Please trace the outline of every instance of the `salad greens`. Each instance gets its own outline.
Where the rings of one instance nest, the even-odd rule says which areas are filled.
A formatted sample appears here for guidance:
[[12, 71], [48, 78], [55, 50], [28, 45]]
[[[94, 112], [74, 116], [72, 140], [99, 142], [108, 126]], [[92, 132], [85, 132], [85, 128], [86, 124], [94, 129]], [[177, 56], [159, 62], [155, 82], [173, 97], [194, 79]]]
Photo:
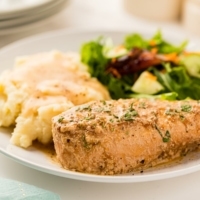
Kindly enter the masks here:
[[100, 37], [95, 40], [89, 41], [82, 45], [81, 50], [81, 61], [86, 64], [92, 77], [96, 77], [102, 84], [106, 86], [109, 91], [111, 96], [113, 99], [126, 98], [156, 98], [169, 100], [173, 100], [177, 99], [181, 100], [189, 98], [192, 99], [200, 99], [200, 53], [194, 53], [186, 52], [187, 41], [182, 42], [180, 45], [176, 46], [163, 39], [162, 33], [158, 30], [152, 38], [147, 39], [136, 33], [127, 35], [119, 46], [112, 44], [112, 40], [110, 38]]
[[124, 44], [127, 49], [131, 49], [134, 47], [138, 47], [146, 49], [151, 49], [157, 47], [159, 53], [172, 53], [176, 52], [177, 53], [181, 53], [185, 48], [188, 42], [186, 41], [185, 41], [179, 46], [175, 46], [171, 44], [164, 40], [162, 35], [161, 31], [157, 31], [155, 35], [149, 40], [144, 39], [141, 35], [137, 34], [131, 34], [126, 36], [125, 39]]
[[127, 79], [126, 77], [122, 77], [121, 79], [116, 78], [112, 75], [107, 73], [105, 70], [106, 64], [107, 64], [109, 60], [108, 58], [104, 56], [103, 52], [104, 46], [104, 42], [103, 38], [99, 38], [95, 41], [92, 41], [87, 43], [82, 46], [81, 51], [81, 58], [82, 62], [88, 65], [88, 69], [91, 75], [91, 76], [95, 77], [102, 83], [107, 87], [111, 95], [114, 99], [122, 98], [126, 98], [126, 93], [130, 92], [131, 90], [131, 84], [133, 83], [131, 79], [129, 80], [125, 80]]

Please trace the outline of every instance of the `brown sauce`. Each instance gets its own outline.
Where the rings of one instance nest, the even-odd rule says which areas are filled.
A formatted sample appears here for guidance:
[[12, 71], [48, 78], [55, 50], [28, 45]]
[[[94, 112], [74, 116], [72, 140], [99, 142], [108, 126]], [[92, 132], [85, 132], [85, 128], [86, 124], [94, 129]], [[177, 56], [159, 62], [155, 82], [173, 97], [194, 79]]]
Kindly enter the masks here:
[[[126, 174], [128, 175], [136, 175], [148, 173], [154, 172], [152, 173], [158, 172], [158, 173], [163, 170], [168, 169], [169, 171], [178, 165], [183, 165], [195, 160], [200, 160], [200, 147], [197, 149], [187, 153], [187, 155], [180, 157], [174, 159], [170, 161], [150, 166], [144, 168], [142, 167], [132, 172]], [[42, 153], [46, 156], [49, 161], [58, 166], [64, 169], [61, 165], [57, 158], [56, 152], [54, 147], [54, 143], [52, 142], [49, 144], [45, 145], [41, 143], [36, 140], [30, 148], [32, 149], [33, 148]], [[125, 175], [125, 174], [116, 174], [116, 176]]]
[[49, 144], [45, 145], [40, 143], [41, 142], [35, 141], [34, 141], [32, 146], [39, 151], [46, 155], [46, 157], [50, 159], [53, 163], [58, 164], [59, 164], [58, 160], [57, 159], [55, 150], [53, 142]]
[[[150, 167], [142, 169], [142, 168], [127, 174], [128, 175], [135, 175], [148, 173], [154, 171], [159, 171], [168, 168], [172, 168], [178, 165], [186, 163], [196, 159], [199, 159], [200, 157], [200, 149], [193, 150], [195, 151], [190, 152], [185, 156], [177, 158], [165, 163], [158, 164], [155, 166]], [[62, 167], [57, 158], [56, 153], [53, 142], [47, 145], [41, 144], [40, 142], [36, 141], [35, 140], [32, 146], [34, 148], [46, 155], [47, 158], [53, 163], [60, 166], [62, 169]], [[124, 174], [116, 174], [116, 176], [119, 176]]]

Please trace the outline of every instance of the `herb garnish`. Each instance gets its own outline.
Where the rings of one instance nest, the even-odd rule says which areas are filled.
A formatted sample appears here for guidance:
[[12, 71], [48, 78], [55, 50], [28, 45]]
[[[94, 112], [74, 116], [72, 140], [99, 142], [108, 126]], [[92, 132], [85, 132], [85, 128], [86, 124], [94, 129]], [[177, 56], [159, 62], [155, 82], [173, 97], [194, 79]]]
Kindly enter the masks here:
[[138, 116], [138, 112], [133, 108], [133, 103], [131, 103], [128, 111], [124, 114], [122, 118], [126, 121], [130, 121], [134, 120], [134, 117]]
[[146, 107], [146, 106], [145, 102], [140, 102], [139, 107], [140, 108], [141, 108], [145, 109]]
[[192, 106], [188, 104], [183, 104], [185, 105], [181, 105], [181, 111], [186, 112], [190, 112], [192, 110]]
[[104, 104], [102, 105], [106, 105], [106, 101], [105, 100], [102, 100], [100, 101]]
[[185, 119], [184, 115], [182, 115], [180, 114], [179, 116], [181, 120], [184, 120]]
[[95, 119], [95, 115], [89, 115], [83, 119], [88, 120]]
[[163, 142], [169, 142], [169, 141], [171, 137], [170, 132], [167, 130], [165, 133], [164, 137], [163, 138]]
[[63, 123], [62, 122], [64, 118], [62, 115], [58, 120], [59, 123]]
[[156, 124], [155, 127], [158, 132], [162, 138], [162, 141], [165, 142], [165, 143], [170, 141], [171, 136], [169, 131], [167, 130], [164, 135], [162, 133], [158, 127], [157, 126]]
[[124, 120], [126, 121], [130, 121], [134, 119], [134, 117], [138, 116], [138, 112], [136, 110], [132, 110], [127, 112], [126, 112], [123, 117]]
[[170, 108], [166, 110], [165, 113], [167, 115], [173, 115], [174, 113], [174, 111]]
[[113, 114], [113, 117], [117, 119], [119, 118], [117, 115]]
[[84, 134], [82, 137], [83, 145], [87, 150], [89, 147], [89, 146], [86, 140], [86, 136]]
[[112, 119], [111, 117], [110, 122], [113, 123], [114, 121], [113, 117]]
[[91, 111], [92, 110], [90, 105], [83, 107], [82, 110], [86, 110]]

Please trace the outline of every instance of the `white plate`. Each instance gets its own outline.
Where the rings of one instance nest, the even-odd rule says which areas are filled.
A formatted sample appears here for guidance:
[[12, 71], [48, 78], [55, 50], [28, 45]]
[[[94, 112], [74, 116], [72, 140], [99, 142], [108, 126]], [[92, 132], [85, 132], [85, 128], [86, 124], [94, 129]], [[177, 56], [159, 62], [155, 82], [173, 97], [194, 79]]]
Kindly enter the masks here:
[[20, 13], [27, 12], [33, 9], [48, 5], [50, 3], [57, 0], [16, 0], [1, 0], [0, 3], [0, 17], [13, 17], [17, 15], [20, 15]]
[[[101, 176], [74, 172], [62, 169], [59, 165], [54, 163], [46, 154], [36, 148], [32, 147], [27, 150], [14, 146], [9, 143], [10, 135], [10, 130], [1, 128], [0, 131], [0, 152], [20, 163], [27, 166], [41, 171], [59, 176], [73, 179], [97, 182], [111, 182], [115, 183], [130, 182], [140, 182], [158, 180], [179, 176], [200, 170], [200, 153], [195, 153], [189, 156], [180, 162], [172, 163], [172, 164], [144, 171], [144, 173], [138, 173], [134, 175], [131, 174], [114, 176]], [[65, 31], [54, 32], [34, 37], [29, 38], [3, 48], [0, 52], [0, 58], [1, 62], [0, 69], [1, 71], [7, 68], [12, 68], [15, 57], [22, 55], [32, 54], [44, 51], [49, 51], [55, 49], [63, 51], [78, 51], [81, 44], [89, 40], [94, 39], [101, 35], [111, 36], [116, 43], [120, 43], [127, 33], [128, 32], [110, 31], [81, 31], [63, 30]], [[168, 33], [165, 37], [170, 41], [176, 43], [184, 40], [180, 36], [176, 36]], [[200, 43], [194, 42], [196, 43], [191, 42], [188, 48], [196, 50], [200, 48]], [[146, 30], [142, 34], [148, 37], [152, 36], [153, 32], [149, 32]], [[133, 30], [130, 32], [138, 32], [137, 30]]]
[[[44, 12], [37, 14], [39, 15], [33, 16], [29, 16], [25, 19], [24, 17], [16, 18], [17, 19], [13, 21], [12, 20], [10, 25], [9, 23], [9, 27], [5, 26], [6, 24], [7, 23], [2, 24], [0, 19], [0, 23], [0, 36], [3, 35], [14, 34], [40, 27], [40, 26], [45, 25], [49, 22], [50, 22], [53, 17], [58, 14], [64, 9], [69, 5], [69, 0], [57, 0], [54, 5], [55, 5], [55, 7], [45, 10], [44, 11]], [[16, 26], [13, 26], [12, 22], [13, 23], [17, 23]], [[1, 27], [4, 27], [6, 28], [1, 28]], [[49, 8], [48, 6], [47, 8]], [[31, 11], [30, 13], [32, 13]], [[4, 23], [4, 20], [3, 21]], [[25, 22], [27, 23], [24, 23]]]
[[67, 0], [58, 0], [56, 1], [51, 3], [43, 8], [38, 9], [37, 12], [29, 11], [29, 13], [20, 17], [4, 20], [0, 20], [0, 32], [4, 31], [18, 27], [22, 26], [26, 26], [28, 24], [35, 22], [39, 20], [44, 19], [55, 14], [61, 10], [65, 8], [65, 4], [67, 3]]

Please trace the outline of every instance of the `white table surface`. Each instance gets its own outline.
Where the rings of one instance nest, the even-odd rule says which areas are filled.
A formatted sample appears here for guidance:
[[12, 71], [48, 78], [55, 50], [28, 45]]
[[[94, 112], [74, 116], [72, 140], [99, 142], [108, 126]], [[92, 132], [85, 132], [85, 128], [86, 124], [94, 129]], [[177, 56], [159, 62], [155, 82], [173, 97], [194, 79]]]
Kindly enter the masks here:
[[[73, 199], [78, 200], [97, 200], [108, 199], [123, 200], [127, 199], [146, 200], [180, 200], [200, 200], [200, 191], [199, 187], [200, 183], [200, 172], [198, 172], [175, 178], [150, 182], [138, 183], [127, 183], [123, 184], [113, 183], [96, 183], [73, 180], [52, 175], [35, 170], [22, 165], [0, 154], [0, 177], [3, 177], [17, 180], [58, 193], [63, 200]], [[173, 32], [182, 36], [190, 37], [194, 37], [199, 40], [198, 36], [194, 35], [183, 28], [179, 22], [169, 22], [165, 23], [149, 21], [137, 18], [127, 13], [123, 8], [121, 0], [111, 0], [107, 1], [97, 0], [71, 0], [71, 1], [64, 11], [50, 19], [44, 23], [26, 31], [15, 33], [8, 35], [0, 35], [0, 48], [19, 39], [52, 30], [67, 28], [96, 28], [109, 29], [113, 28], [118, 29], [133, 28], [133, 30], [144, 28], [155, 29], [160, 28], [165, 31]]]

